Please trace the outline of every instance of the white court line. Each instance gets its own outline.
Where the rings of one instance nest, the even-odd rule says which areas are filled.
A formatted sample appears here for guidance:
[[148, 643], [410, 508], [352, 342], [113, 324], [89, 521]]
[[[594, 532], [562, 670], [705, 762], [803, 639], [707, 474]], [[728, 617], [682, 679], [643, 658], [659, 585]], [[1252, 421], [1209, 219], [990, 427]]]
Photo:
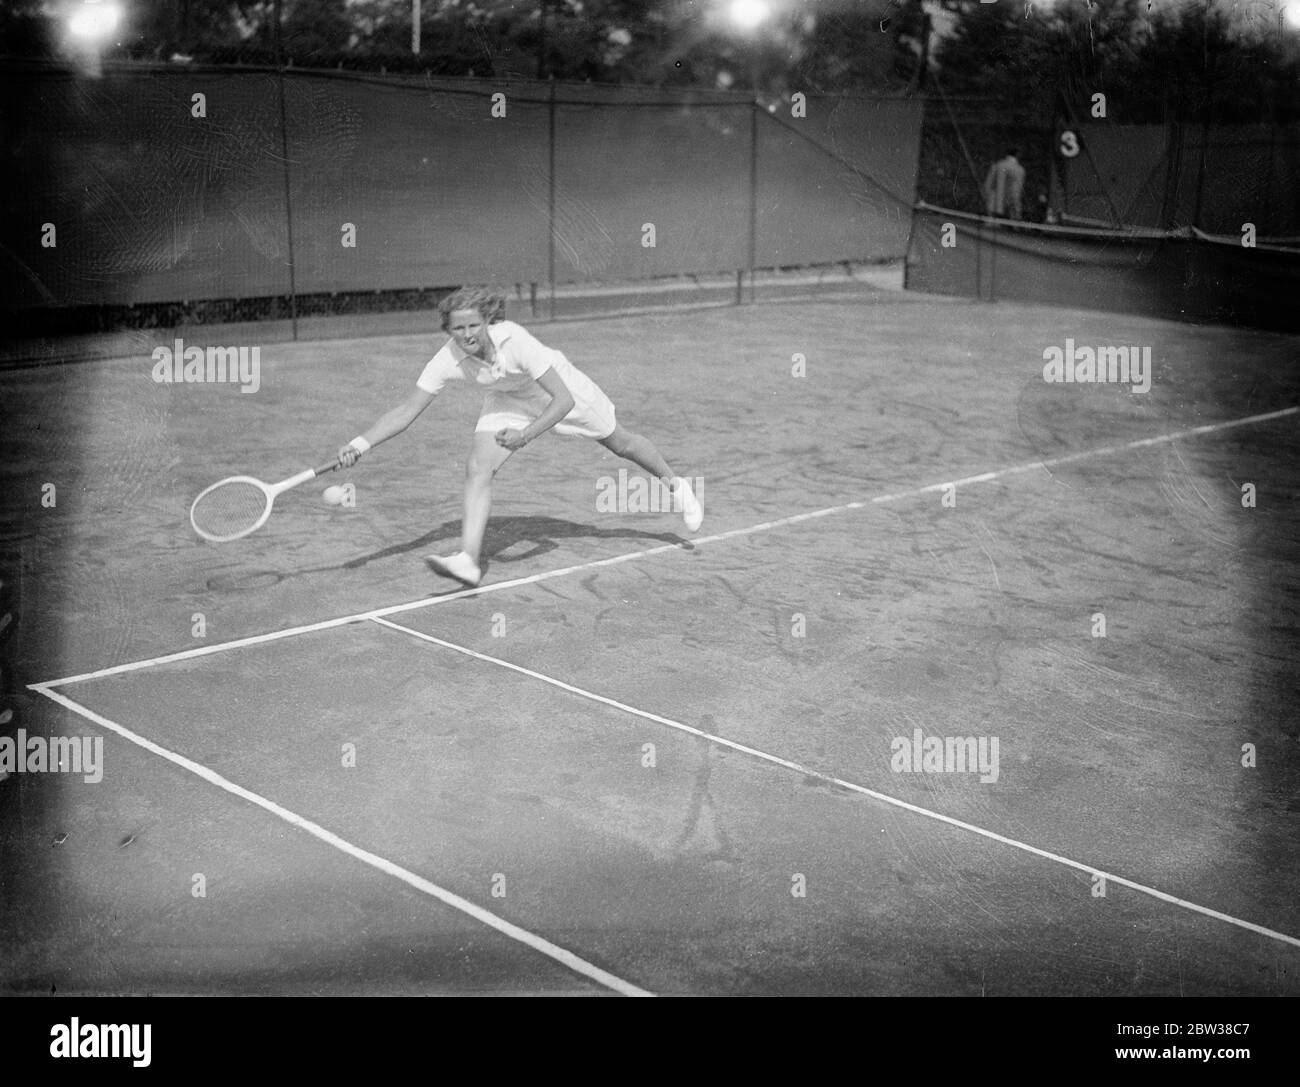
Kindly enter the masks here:
[[1157, 889], [998, 833], [910, 803], [763, 751], [572, 685], [544, 674], [401, 625], [376, 616], [375, 623], [479, 660], [498, 665], [579, 696], [663, 725], [767, 762], [949, 825], [1134, 890], [1157, 899], [1299, 948], [1300, 939], [1177, 897]]
[[177, 753], [162, 747], [57, 692], [38, 685], [40, 693], [82, 716], [236, 796], [255, 804], [353, 858], [399, 880], [542, 954], [568, 968], [616, 992], [630, 996], [649, 996], [653, 994], [615, 976], [561, 947], [506, 920], [390, 861], [350, 843], [315, 823], [277, 804], [230, 781], [216, 772]]
[[[42, 689], [111, 676], [158, 665], [181, 661], [358, 622], [451, 602], [469, 596], [495, 592], [684, 548], [683, 544], [674, 543], [482, 586], [295, 627], [130, 662], [94, 671], [28, 685], [32, 689]], [[1158, 436], [1004, 468], [947, 482], [942, 482], [804, 513], [690, 540], [692, 547], [797, 524], [810, 520], [939, 491], [947, 487], [985, 483], [1014, 475], [1171, 442], [1190, 437], [1282, 418], [1300, 412], [1300, 405], [1276, 411], [1202, 426]]]

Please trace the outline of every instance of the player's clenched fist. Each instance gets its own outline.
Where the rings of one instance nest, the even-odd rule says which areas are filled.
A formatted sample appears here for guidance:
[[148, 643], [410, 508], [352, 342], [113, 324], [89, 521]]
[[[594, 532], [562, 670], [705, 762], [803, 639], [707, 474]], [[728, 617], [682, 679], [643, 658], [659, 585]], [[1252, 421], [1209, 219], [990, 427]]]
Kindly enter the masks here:
[[523, 448], [528, 442], [524, 435], [523, 431], [517, 428], [503, 428], [496, 433], [495, 438], [497, 444], [511, 451], [516, 451]]
[[341, 465], [346, 468], [352, 467], [360, 458], [362, 454], [356, 447], [349, 443], [342, 446], [338, 452], [338, 460]]

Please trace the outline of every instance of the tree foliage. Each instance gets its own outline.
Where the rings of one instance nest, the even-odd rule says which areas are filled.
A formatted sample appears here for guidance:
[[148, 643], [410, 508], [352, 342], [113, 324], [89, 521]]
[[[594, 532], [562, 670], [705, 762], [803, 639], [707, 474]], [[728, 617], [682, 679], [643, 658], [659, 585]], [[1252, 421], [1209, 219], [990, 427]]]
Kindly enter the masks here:
[[[1107, 94], [1109, 118], [1122, 121], [1292, 119], [1300, 115], [1300, 34], [1260, 9], [1279, 0], [827, 0], [772, 0], [773, 16], [759, 32], [746, 34], [730, 23], [722, 0], [422, 0], [421, 53], [411, 54], [411, 0], [130, 0], [118, 54], [165, 61], [175, 56], [210, 62], [276, 63], [277, 57], [302, 66], [427, 70], [441, 74], [527, 77], [545, 73], [562, 79], [746, 88], [755, 80], [766, 92], [930, 91], [921, 61], [930, 15], [945, 31], [935, 42], [931, 68], [947, 96], [995, 101], [1007, 121], [1040, 123], [1064, 102], [1080, 110], [1097, 90]], [[12, 57], [56, 53], [58, 33], [44, 0], [8, 0], [0, 9], [0, 50]]]
[[1237, 4], [1218, 4], [1204, 0], [1147, 5], [1147, 0], [1058, 0], [1051, 6], [1001, 2], [990, 4], [946, 0], [945, 6], [956, 14], [955, 28], [935, 53], [942, 87], [949, 96], [979, 96], [1002, 104], [1010, 117], [1037, 121], [1052, 114], [1061, 100], [1082, 115], [1093, 92], [1106, 93], [1108, 119], [1129, 122], [1161, 122], [1167, 119], [1236, 122], [1298, 116], [1300, 107], [1295, 91], [1300, 74], [1299, 36], [1275, 23], [1263, 23]]
[[[722, 0], [422, 0], [420, 54], [412, 55], [412, 0], [151, 0], [149, 0], [128, 0], [128, 19], [116, 54], [154, 60], [186, 58], [201, 62], [288, 63], [305, 66], [431, 70], [436, 73], [527, 77], [540, 75], [592, 81], [746, 87], [756, 78], [767, 91], [905, 90], [916, 85], [923, 24], [922, 0], [774, 0], [772, 19], [757, 33], [745, 33], [730, 23]], [[11, 56], [51, 53], [49, 16], [42, 14], [42, 0], [12, 0], [0, 25], [0, 49]]]

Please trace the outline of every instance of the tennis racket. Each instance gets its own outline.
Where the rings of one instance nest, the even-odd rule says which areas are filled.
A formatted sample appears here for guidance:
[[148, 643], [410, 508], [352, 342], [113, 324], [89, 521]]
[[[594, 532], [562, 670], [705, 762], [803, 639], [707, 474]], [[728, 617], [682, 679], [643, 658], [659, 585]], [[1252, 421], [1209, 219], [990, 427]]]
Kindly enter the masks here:
[[249, 476], [231, 476], [206, 488], [193, 502], [190, 513], [191, 524], [200, 537], [213, 542], [229, 542], [252, 533], [263, 525], [269, 518], [275, 498], [287, 491], [321, 475], [338, 469], [342, 465], [336, 460], [313, 469], [307, 469], [280, 482], [269, 484]]

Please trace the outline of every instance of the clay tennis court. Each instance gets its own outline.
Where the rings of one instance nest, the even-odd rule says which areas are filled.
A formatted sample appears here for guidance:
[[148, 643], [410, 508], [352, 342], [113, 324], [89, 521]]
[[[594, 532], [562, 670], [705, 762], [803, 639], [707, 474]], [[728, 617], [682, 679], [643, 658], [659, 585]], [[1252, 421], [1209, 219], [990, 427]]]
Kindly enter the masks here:
[[[356, 508], [326, 507], [315, 485], [282, 496], [265, 529], [227, 546], [198, 540], [186, 517], [194, 494], [226, 474], [279, 479], [324, 458], [410, 387], [441, 334], [264, 345], [260, 391], [153, 383], [148, 355], [4, 372], [0, 386], [25, 428], [3, 470], [7, 520], [23, 522], [20, 627], [13, 701], [29, 734], [103, 737], [103, 778], [27, 773], [5, 791], [5, 989], [94, 993], [428, 993], [1006, 995], [1295, 995], [1300, 957], [1297, 716], [1298, 386], [1292, 337], [1042, 306], [993, 305], [864, 290], [791, 302], [533, 325], [612, 396], [622, 421], [651, 435], [680, 472], [703, 479], [704, 529], [691, 539], [673, 513], [597, 512], [598, 482], [626, 466], [594, 443], [548, 435], [512, 459], [496, 482], [483, 586], [469, 591], [432, 576], [422, 557], [454, 544], [475, 395], [445, 395], [407, 432], [352, 469]], [[1069, 336], [1079, 343], [1151, 345], [1152, 389], [1044, 383], [1042, 351]], [[997, 739], [998, 772], [894, 772], [895, 741], [921, 737]], [[43, 483], [57, 484], [57, 505], [40, 506]]]

